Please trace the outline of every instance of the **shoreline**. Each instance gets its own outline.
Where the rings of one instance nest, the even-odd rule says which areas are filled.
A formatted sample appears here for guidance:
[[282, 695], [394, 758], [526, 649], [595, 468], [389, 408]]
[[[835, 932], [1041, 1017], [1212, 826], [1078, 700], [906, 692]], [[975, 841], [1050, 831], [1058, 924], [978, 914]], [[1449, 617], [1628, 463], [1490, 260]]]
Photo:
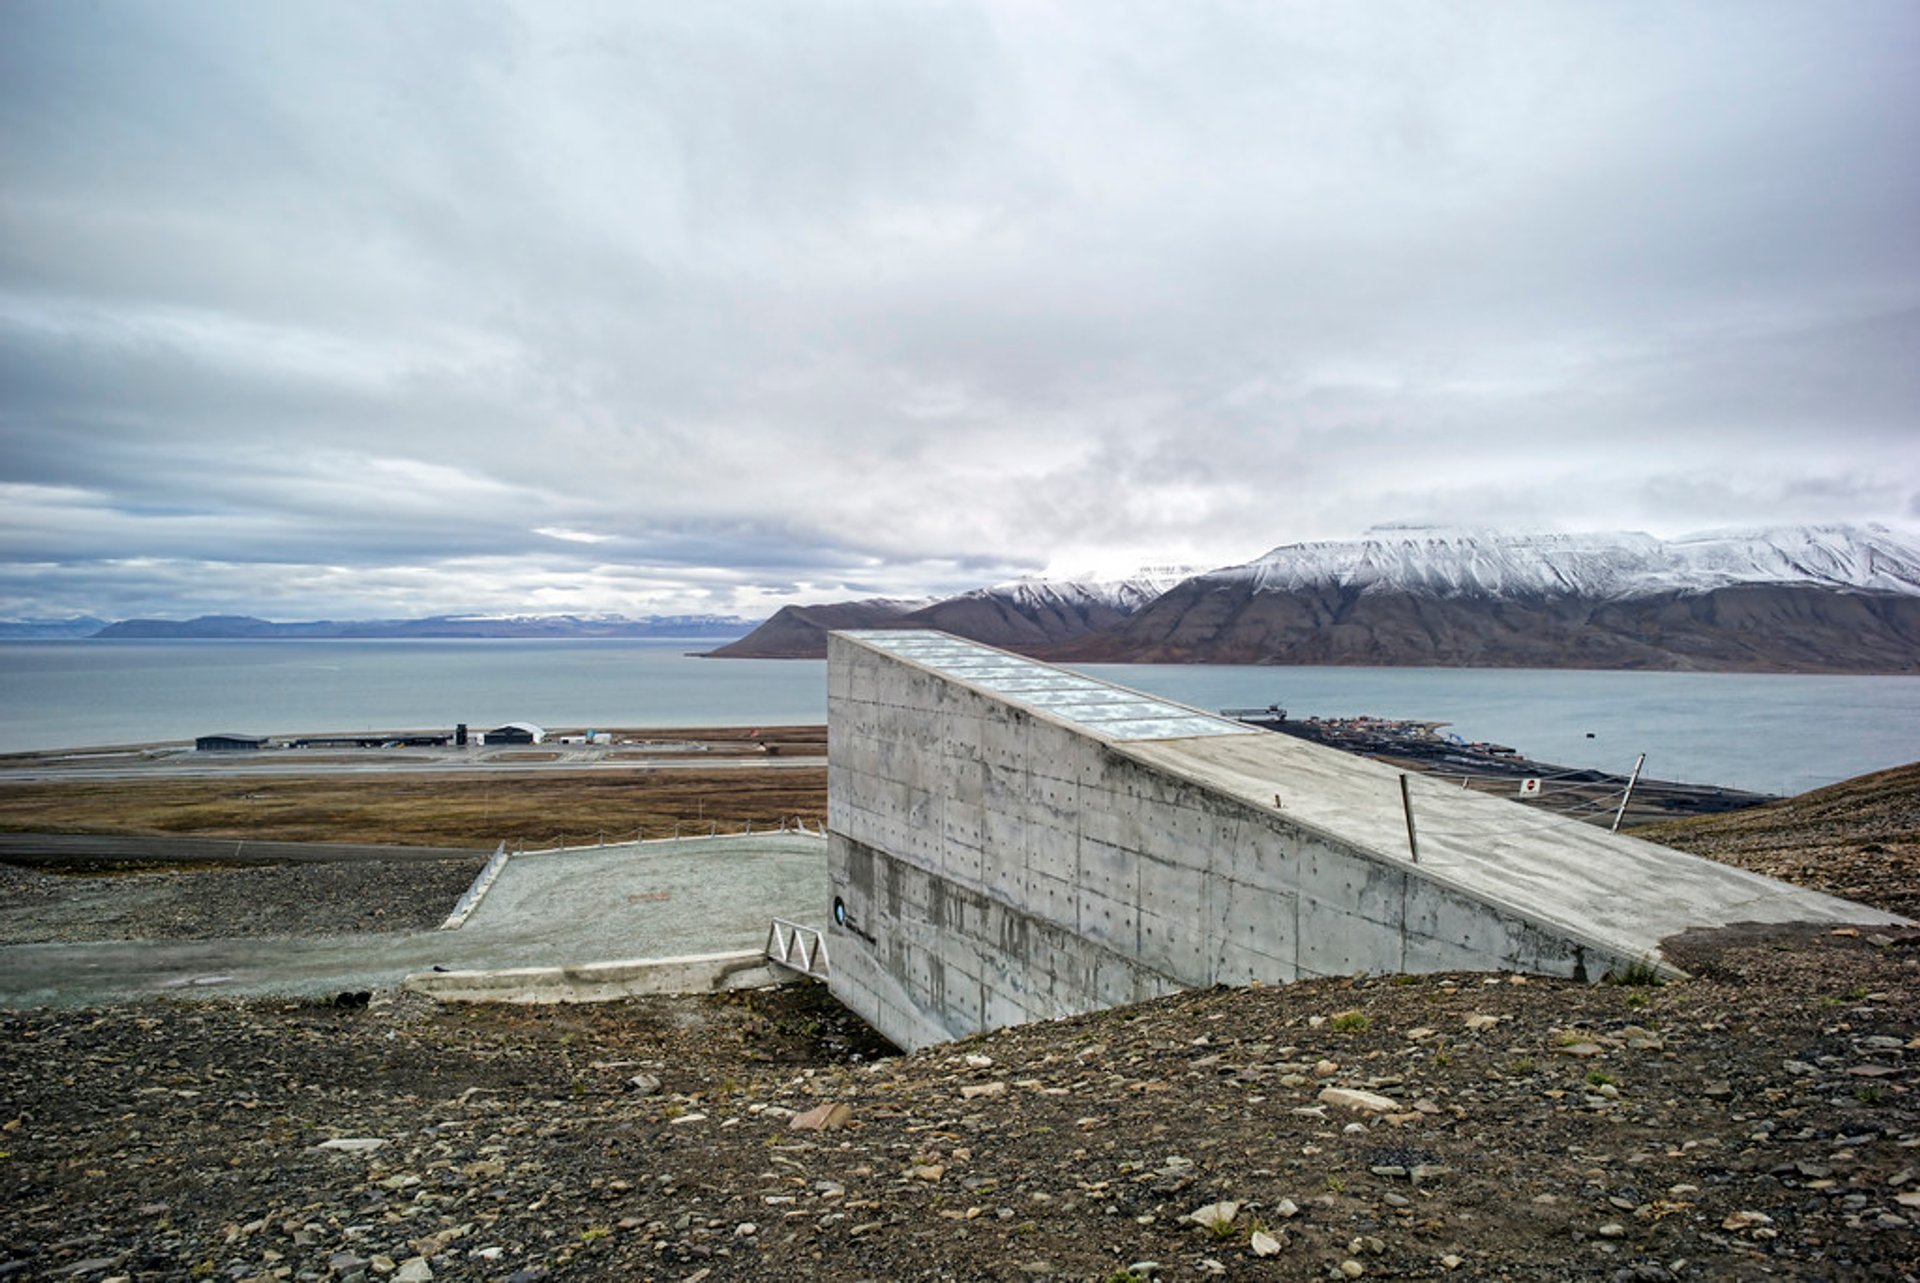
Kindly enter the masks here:
[[1623, 826], [1728, 813], [1780, 801], [1783, 796], [1711, 784], [1694, 784], [1562, 765], [1529, 758], [1507, 745], [1468, 742], [1440, 732], [1449, 723], [1372, 717], [1290, 719], [1282, 709], [1222, 711], [1247, 725], [1441, 778], [1459, 779], [1464, 786], [1601, 826], [1612, 826], [1617, 813]]

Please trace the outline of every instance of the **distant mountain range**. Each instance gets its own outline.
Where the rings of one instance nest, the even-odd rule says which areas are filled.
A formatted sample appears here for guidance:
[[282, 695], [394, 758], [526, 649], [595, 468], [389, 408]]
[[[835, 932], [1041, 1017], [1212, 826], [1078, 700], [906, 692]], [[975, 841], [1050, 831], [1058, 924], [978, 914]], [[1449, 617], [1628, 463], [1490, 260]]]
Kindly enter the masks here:
[[1024, 582], [981, 590], [935, 603], [857, 602], [821, 607], [791, 607], [715, 655], [823, 656], [828, 628], [934, 627], [1044, 658], [1088, 662], [1161, 662], [1920, 673], [1920, 545], [1879, 525], [1796, 527], [1717, 532], [1664, 541], [1642, 533], [1524, 534], [1453, 528], [1381, 527], [1356, 540], [1285, 545], [1253, 561], [1166, 582], [1145, 576], [1126, 594], [1105, 585]]
[[1879, 525], [1830, 525], [1727, 531], [1663, 540], [1641, 533], [1535, 534], [1433, 527], [1379, 527], [1357, 539], [1283, 545], [1248, 563], [1201, 572], [1159, 567], [1124, 579], [1096, 582], [1021, 580], [938, 600], [874, 599], [784, 608], [763, 623], [716, 615], [466, 614], [392, 620], [276, 622], [245, 616], [106, 621], [88, 618], [0, 621], [0, 638], [456, 638], [675, 637], [725, 642], [710, 654], [720, 657], [818, 658], [835, 628], [931, 627], [1042, 658], [1064, 661], [1920, 673], [1920, 543]]
[[652, 616], [635, 619], [619, 615], [455, 615], [386, 620], [275, 622], [248, 616], [203, 616], [187, 620], [139, 619], [108, 623], [97, 619], [0, 621], [0, 637], [19, 638], [186, 639], [279, 639], [476, 638], [619, 638], [664, 637], [707, 640], [737, 637], [755, 627], [754, 621], [728, 616], [700, 615]]
[[0, 620], [0, 639], [27, 639], [58, 640], [90, 637], [107, 625], [108, 621], [88, 616], [78, 616], [60, 619], [38, 619]]

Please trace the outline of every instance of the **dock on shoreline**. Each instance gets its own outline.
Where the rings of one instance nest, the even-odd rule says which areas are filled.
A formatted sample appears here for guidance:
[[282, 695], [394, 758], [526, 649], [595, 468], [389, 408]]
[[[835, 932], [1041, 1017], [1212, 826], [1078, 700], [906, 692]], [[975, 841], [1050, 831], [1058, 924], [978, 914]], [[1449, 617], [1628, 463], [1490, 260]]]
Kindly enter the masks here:
[[1571, 767], [1527, 758], [1510, 746], [1470, 741], [1443, 732], [1446, 722], [1361, 716], [1290, 718], [1277, 704], [1263, 709], [1225, 709], [1222, 715], [1252, 726], [1356, 754], [1438, 778], [1458, 780], [1463, 787], [1507, 797], [1529, 806], [1602, 826], [1612, 826], [1618, 813], [1623, 826], [1740, 810], [1779, 800], [1777, 796], [1720, 786], [1685, 783], [1640, 776], [1630, 781], [1630, 777], [1594, 768]]

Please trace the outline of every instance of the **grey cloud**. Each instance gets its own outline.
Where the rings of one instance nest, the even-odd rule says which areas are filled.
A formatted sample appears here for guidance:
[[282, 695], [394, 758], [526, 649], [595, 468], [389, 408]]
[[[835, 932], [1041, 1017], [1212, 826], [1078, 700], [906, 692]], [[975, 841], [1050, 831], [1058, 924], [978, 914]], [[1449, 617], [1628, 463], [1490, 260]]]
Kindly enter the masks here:
[[847, 4], [830, 6], [529, 3], [77, 5], [18, 0], [0, 56], [0, 482], [41, 488], [0, 520], [0, 598], [119, 614], [135, 599], [322, 601], [490, 601], [544, 584], [590, 608], [701, 603], [763, 610], [790, 598], [947, 589], [1066, 564], [1177, 558], [1219, 563], [1396, 517], [1677, 528], [1785, 517], [1913, 520], [1920, 292], [1920, 83], [1910, 74], [1920, 17], [1904, 3], [1493, 6]]

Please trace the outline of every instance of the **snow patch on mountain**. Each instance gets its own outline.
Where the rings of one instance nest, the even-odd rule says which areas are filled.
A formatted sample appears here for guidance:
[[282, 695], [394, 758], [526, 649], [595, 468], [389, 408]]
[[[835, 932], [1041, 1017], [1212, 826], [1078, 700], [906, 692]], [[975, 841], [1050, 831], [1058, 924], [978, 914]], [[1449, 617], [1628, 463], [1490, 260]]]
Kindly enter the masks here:
[[457, 624], [576, 625], [607, 625], [644, 624], [658, 626], [680, 624], [751, 626], [753, 621], [734, 616], [707, 614], [655, 615], [636, 617], [617, 612], [520, 612], [498, 613], [469, 612], [427, 617], [433, 621]]
[[1390, 526], [1372, 528], [1359, 539], [1284, 545], [1249, 563], [1209, 572], [1204, 578], [1215, 583], [1247, 583], [1260, 592], [1296, 591], [1337, 586], [1372, 592], [1396, 591], [1435, 597], [1503, 597], [1562, 596], [1623, 600], [1671, 592], [1703, 592], [1739, 584], [1807, 584], [1832, 589], [1920, 595], [1920, 543], [1878, 524], [1764, 528], [1705, 532], [1664, 541], [1640, 532], [1571, 533], [1520, 533], [1471, 528]]
[[1120, 579], [1098, 580], [1057, 580], [1024, 578], [965, 593], [962, 597], [1002, 599], [1029, 614], [1034, 610], [1101, 605], [1129, 614], [1150, 603], [1178, 583], [1194, 575], [1197, 568], [1174, 566], [1147, 567]]

